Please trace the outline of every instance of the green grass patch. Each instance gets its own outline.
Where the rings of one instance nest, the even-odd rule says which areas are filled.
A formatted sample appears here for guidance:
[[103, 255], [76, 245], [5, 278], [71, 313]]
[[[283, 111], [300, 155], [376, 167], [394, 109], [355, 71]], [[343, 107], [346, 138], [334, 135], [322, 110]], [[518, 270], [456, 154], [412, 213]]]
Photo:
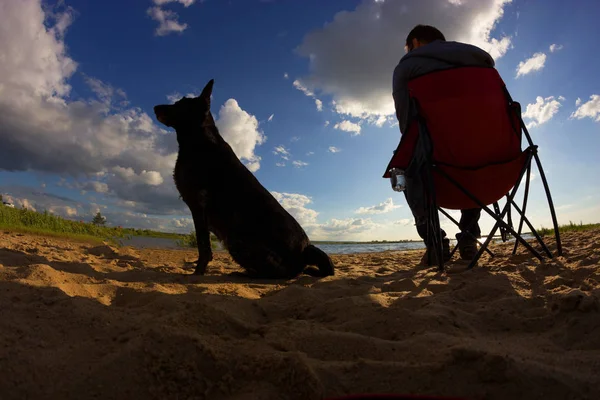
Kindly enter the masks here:
[[26, 232], [42, 234], [49, 234], [51, 233], [65, 237], [92, 237], [107, 240], [113, 240], [117, 238], [125, 237], [124, 230], [116, 227], [107, 227], [79, 221], [68, 220], [52, 214], [46, 211], [40, 213], [34, 211], [1, 206], [0, 209], [0, 229]]
[[[176, 241], [177, 245], [182, 247], [197, 248], [197, 240], [195, 230], [186, 235], [181, 235], [182, 237]], [[218, 248], [219, 241], [216, 236], [215, 237], [211, 232], [210, 236], [211, 244], [211, 248], [214, 250]]]
[[[571, 221], [569, 222], [571, 223], [563, 225], [559, 225], [558, 230], [559, 228], [559, 233], [572, 232], [576, 232], [587, 231], [593, 229], [600, 228], [600, 223], [584, 224], [581, 222], [578, 224], [576, 224]], [[543, 236], [554, 235], [554, 228], [546, 228], [542, 227], [536, 231], [541, 235], [539, 236]]]

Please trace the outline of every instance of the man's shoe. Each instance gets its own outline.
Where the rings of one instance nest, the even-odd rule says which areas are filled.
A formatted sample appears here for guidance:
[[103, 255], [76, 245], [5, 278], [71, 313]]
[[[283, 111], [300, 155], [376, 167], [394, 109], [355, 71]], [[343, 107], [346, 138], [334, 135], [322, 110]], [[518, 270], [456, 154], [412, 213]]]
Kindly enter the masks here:
[[[432, 265], [439, 265], [438, 261], [437, 254], [436, 250], [432, 247], [428, 246], [421, 260], [419, 265], [427, 266], [427, 265], [431, 266]], [[447, 237], [442, 240], [442, 247], [443, 263], [450, 261], [451, 257], [450, 255], [449, 240]], [[428, 264], [428, 254], [431, 253], [431, 262], [432, 263]]]
[[477, 245], [477, 241], [474, 237], [466, 235], [457, 234], [458, 246], [459, 253], [462, 260], [472, 260], [476, 255], [478, 251]]

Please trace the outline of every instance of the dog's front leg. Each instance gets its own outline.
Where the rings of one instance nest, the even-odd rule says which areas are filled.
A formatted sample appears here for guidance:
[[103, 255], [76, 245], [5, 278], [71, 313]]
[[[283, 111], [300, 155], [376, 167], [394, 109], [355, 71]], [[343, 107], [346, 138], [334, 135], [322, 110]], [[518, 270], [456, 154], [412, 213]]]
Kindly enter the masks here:
[[208, 264], [212, 259], [212, 252], [210, 240], [210, 234], [207, 225], [206, 217], [204, 208], [196, 207], [191, 209], [191, 211], [195, 228], [198, 250], [198, 258], [196, 268], [194, 272], [195, 275], [203, 275], [205, 272]]

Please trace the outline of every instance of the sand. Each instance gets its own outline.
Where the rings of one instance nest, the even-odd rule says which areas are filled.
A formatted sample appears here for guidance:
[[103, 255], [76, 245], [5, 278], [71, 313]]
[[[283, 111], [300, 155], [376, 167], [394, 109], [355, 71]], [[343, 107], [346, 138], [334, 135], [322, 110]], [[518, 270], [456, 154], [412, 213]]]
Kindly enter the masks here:
[[509, 244], [494, 245], [497, 258], [484, 258], [476, 269], [460, 273], [464, 264], [452, 264], [454, 273], [441, 275], [433, 268], [417, 267], [422, 251], [333, 256], [338, 275], [320, 280], [305, 275], [290, 281], [253, 281], [229, 274], [239, 270], [226, 253], [217, 253], [206, 277], [190, 276], [195, 251], [161, 250], [137, 250], [72, 242], [62, 239], [0, 232], [0, 399], [314, 399], [360, 392], [416, 393], [486, 399], [600, 399], [600, 231], [564, 234], [565, 256], [542, 265], [523, 252], [511, 257]]

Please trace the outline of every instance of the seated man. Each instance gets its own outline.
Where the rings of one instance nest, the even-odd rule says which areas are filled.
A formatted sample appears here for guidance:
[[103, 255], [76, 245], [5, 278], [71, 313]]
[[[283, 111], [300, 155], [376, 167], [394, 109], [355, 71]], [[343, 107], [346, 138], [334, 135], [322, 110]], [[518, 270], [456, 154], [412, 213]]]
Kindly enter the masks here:
[[[393, 98], [395, 103], [396, 113], [401, 133], [406, 133], [408, 128], [410, 111], [410, 101], [407, 86], [409, 80], [430, 72], [460, 66], [473, 66], [494, 67], [495, 63], [492, 57], [485, 51], [475, 46], [453, 41], [446, 41], [444, 36], [437, 28], [426, 25], [417, 25], [406, 37], [405, 54], [395, 68], [393, 76]], [[428, 251], [432, 251], [432, 262], [437, 264], [436, 253], [431, 250], [432, 242], [427, 236], [427, 221], [428, 215], [425, 206], [425, 200], [422, 195], [422, 187], [417, 180], [408, 180], [405, 192], [406, 199], [415, 219], [418, 234], [425, 242], [427, 249], [422, 261], [426, 263]], [[457, 234], [459, 252], [462, 259], [470, 260], [477, 254], [477, 243], [475, 238], [481, 236], [480, 228], [478, 222], [480, 217], [481, 209], [461, 210], [460, 230], [471, 234]], [[442, 229], [444, 262], [450, 258], [449, 243], [445, 233]]]

